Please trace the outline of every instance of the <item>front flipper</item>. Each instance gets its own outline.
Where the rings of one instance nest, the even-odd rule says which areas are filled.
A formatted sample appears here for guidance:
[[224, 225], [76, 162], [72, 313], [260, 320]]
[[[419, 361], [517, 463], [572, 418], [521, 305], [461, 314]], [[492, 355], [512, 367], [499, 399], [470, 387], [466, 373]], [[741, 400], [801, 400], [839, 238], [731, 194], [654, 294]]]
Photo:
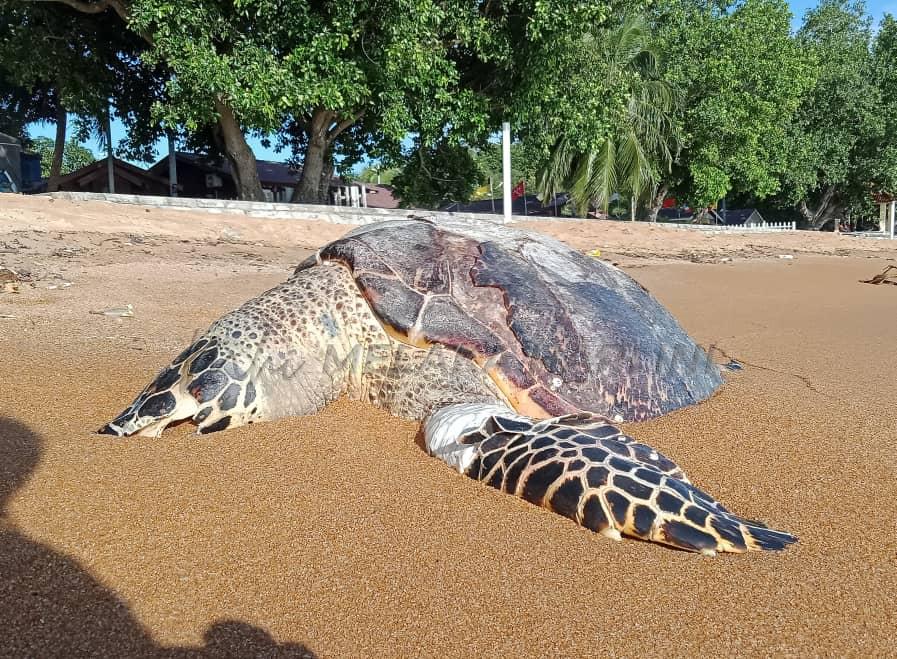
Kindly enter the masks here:
[[631, 439], [603, 417], [584, 412], [541, 421], [521, 416], [500, 405], [466, 404], [447, 407], [433, 414], [425, 423], [426, 450], [469, 476], [498, 489], [550, 509], [610, 538], [618, 539], [623, 534], [713, 556], [717, 551], [779, 550], [796, 541], [794, 536], [737, 516], [688, 481], [674, 462], [647, 446]]

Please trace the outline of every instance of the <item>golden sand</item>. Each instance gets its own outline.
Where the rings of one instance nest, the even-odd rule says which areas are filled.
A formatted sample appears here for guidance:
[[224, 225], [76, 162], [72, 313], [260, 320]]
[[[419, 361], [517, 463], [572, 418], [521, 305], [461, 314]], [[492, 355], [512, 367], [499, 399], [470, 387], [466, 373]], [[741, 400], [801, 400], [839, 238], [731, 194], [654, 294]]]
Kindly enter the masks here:
[[[313, 417], [255, 425], [200, 438], [183, 424], [158, 439], [115, 439], [90, 433], [122, 409], [166, 361], [217, 316], [284, 278], [309, 245], [285, 246], [114, 239], [82, 231], [77, 234], [0, 234], [0, 247], [17, 237], [27, 248], [0, 253], [0, 262], [40, 274], [35, 287], [1, 297], [0, 341], [0, 638], [0, 656], [310, 656], [779, 655], [880, 656], [894, 654], [897, 532], [897, 288], [857, 283], [883, 270], [886, 252], [846, 257], [799, 255], [795, 260], [766, 258], [717, 264], [630, 260], [630, 272], [672, 310], [693, 337], [723, 361], [733, 357], [746, 364], [711, 401], [650, 422], [626, 425], [631, 434], [677, 460], [693, 481], [738, 513], [797, 534], [801, 542], [784, 552], [704, 557], [631, 540], [615, 543], [578, 527], [567, 520], [464, 478], [422, 452], [414, 440], [418, 425], [345, 400]], [[136, 316], [120, 320], [88, 312], [132, 302]], [[51, 256], [58, 245], [81, 246], [74, 256]], [[582, 232], [596, 229], [565, 223], [557, 232]], [[52, 272], [74, 285], [50, 289]]]

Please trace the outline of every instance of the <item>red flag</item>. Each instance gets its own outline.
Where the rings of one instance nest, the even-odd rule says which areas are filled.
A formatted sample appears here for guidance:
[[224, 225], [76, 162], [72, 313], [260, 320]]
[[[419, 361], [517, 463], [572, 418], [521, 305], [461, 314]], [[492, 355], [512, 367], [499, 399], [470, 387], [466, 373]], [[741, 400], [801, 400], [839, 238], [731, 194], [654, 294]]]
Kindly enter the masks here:
[[525, 181], [522, 180], [512, 189], [511, 194], [512, 201], [524, 196], [525, 192]]

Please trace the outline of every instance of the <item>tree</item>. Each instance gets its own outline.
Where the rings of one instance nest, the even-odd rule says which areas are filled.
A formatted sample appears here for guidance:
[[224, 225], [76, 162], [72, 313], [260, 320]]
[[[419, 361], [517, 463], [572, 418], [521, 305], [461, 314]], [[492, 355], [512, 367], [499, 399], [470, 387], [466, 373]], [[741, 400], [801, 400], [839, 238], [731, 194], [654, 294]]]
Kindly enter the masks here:
[[[547, 106], [547, 93], [564, 85], [556, 75], [546, 88], [530, 78], [535, 66], [549, 64], [564, 33], [575, 33], [605, 18], [610, 8], [606, 0], [570, 4], [561, 0], [504, 0], [499, 2], [376, 0], [357, 1], [329, 0], [312, 3], [296, 0], [246, 0], [235, 5], [200, 1], [185, 5], [167, 0], [132, 0], [132, 26], [152, 39], [154, 56], [170, 65], [175, 75], [168, 87], [171, 116], [188, 123], [202, 120], [201, 100], [211, 95], [224, 99], [247, 129], [285, 134], [303, 173], [296, 198], [305, 201], [322, 200], [333, 164], [378, 152], [405, 163], [414, 155], [401, 146], [407, 135], [414, 134], [418, 147], [426, 152], [463, 144], [482, 144], [503, 118], [513, 117], [521, 124], [545, 119], [526, 99], [539, 99]], [[571, 105], [554, 112], [569, 125], [574, 113]]]
[[395, 177], [400, 171], [398, 168], [390, 167], [386, 167], [378, 163], [366, 166], [359, 172], [356, 178], [360, 181], [365, 183], [389, 185]]
[[45, 88], [30, 89], [13, 81], [11, 74], [0, 64], [0, 132], [22, 139], [27, 140], [27, 125], [32, 123], [51, 120], [56, 114], [56, 104]]
[[652, 214], [656, 214], [668, 189], [697, 206], [709, 205], [731, 193], [747, 193], [763, 199], [779, 191], [782, 175], [794, 164], [787, 147], [789, 125], [808, 89], [813, 86], [815, 71], [813, 52], [803, 48], [790, 34], [791, 13], [784, 0], [742, 0], [732, 3], [726, 1], [709, 3], [698, 0], [668, 0], [656, 5], [651, 17], [666, 66], [664, 78], [682, 94], [682, 110], [678, 120], [682, 128], [682, 147], [669, 176], [665, 176], [654, 201]]
[[885, 131], [881, 92], [876, 80], [871, 51], [873, 40], [871, 22], [862, 4], [837, 0], [824, 0], [818, 7], [807, 12], [797, 38], [803, 50], [814, 55], [819, 64], [815, 84], [805, 96], [790, 125], [787, 153], [794, 164], [783, 175], [783, 200], [795, 205], [808, 226], [818, 229], [833, 219], [843, 217], [850, 207], [861, 203], [870, 193], [869, 185], [876, 174], [877, 151]]
[[399, 173], [394, 177], [392, 182], [395, 192], [405, 206], [436, 208], [447, 202], [468, 200], [476, 187], [482, 182], [482, 175], [478, 169], [471, 149], [445, 141], [435, 146], [419, 146]]
[[[129, 128], [130, 139], [123, 145], [126, 150], [145, 154], [158, 134], [158, 125], [150, 121], [151, 104], [158, 99], [158, 72], [141, 65], [138, 60], [144, 44], [115, 19], [82, 13], [58, 4], [46, 5], [0, 0], [0, 62], [16, 62], [15, 66], [0, 69], [0, 89], [18, 90], [7, 96], [11, 109], [30, 122], [38, 121], [56, 124], [55, 150], [49, 174], [48, 189], [53, 190], [62, 167], [69, 113], [76, 115], [81, 123], [102, 125], [107, 114], [109, 99], [113, 99], [119, 107], [118, 114]], [[31, 106], [31, 110], [22, 114], [22, 108]]]
[[[258, 176], [254, 154], [247, 144], [238, 113], [234, 111], [226, 90], [199, 85], [183, 85], [190, 82], [189, 77], [182, 81], [176, 79], [177, 72], [169, 61], [159, 57], [154, 47], [155, 34], [142, 23], [132, 20], [141, 0], [26, 0], [26, 2], [57, 2], [60, 6], [53, 8], [59, 16], [68, 15], [73, 24], [84, 23], [71, 17], [72, 12], [95, 19], [93, 32], [76, 37], [71, 34], [59, 39], [60, 44], [80, 46], [89, 52], [88, 44], [99, 38], [100, 52], [109, 51], [101, 39], [108, 37], [113, 45], [127, 40], [131, 45], [123, 51], [117, 51], [119, 56], [112, 70], [119, 84], [119, 91], [125, 95], [139, 94], [144, 100], [152, 96], [150, 104], [138, 106], [119, 97], [117, 116], [126, 121], [136, 139], [125, 147], [146, 156], [153, 141], [162, 136], [168, 127], [185, 124], [190, 131], [201, 129], [211, 123], [217, 128], [212, 133], [230, 162], [240, 198], [260, 200], [264, 198]], [[183, 52], [190, 53], [200, 44], [191, 44], [191, 34], [178, 28], [176, 18], [159, 33], [163, 40], [178, 42]], [[178, 104], [162, 94], [158, 86], [161, 79], [167, 81], [165, 92], [179, 92], [182, 110], [186, 107], [190, 112], [178, 112]], [[175, 10], [174, 4], [149, 7], [163, 16]], [[82, 88], [92, 92], [95, 99], [104, 101], [110, 97], [98, 93], [97, 85], [88, 85]], [[179, 10], [196, 15], [197, 9], [181, 5]], [[45, 52], [42, 57], [29, 59], [52, 62]], [[8, 6], [25, 4], [14, 0], [5, 0]], [[30, 11], [46, 10], [42, 7], [32, 7]], [[137, 114], [143, 121], [130, 121]], [[153, 106], [154, 113], [143, 112]], [[120, 75], [126, 70], [131, 75]]]
[[[92, 152], [80, 144], [74, 136], [64, 144], [62, 161], [57, 175], [65, 175], [96, 161]], [[41, 174], [44, 178], [52, 176], [56, 143], [48, 137], [38, 137], [31, 140], [30, 148], [41, 156]]]
[[[547, 156], [546, 151], [534, 140], [525, 142], [519, 141], [511, 144], [511, 180], [513, 186], [520, 181], [524, 182], [526, 191], [536, 190], [537, 174], [539, 168]], [[476, 166], [481, 173], [482, 180], [487, 182], [492, 181], [492, 192], [502, 198], [505, 192], [499, 188], [503, 179], [503, 160], [501, 143], [491, 142], [475, 151]]]
[[635, 219], [637, 203], [669, 168], [678, 146], [677, 126], [672, 116], [676, 106], [676, 95], [667, 83], [659, 78], [658, 56], [651, 43], [647, 24], [641, 15], [630, 14], [598, 40], [588, 35], [583, 39], [582, 50], [592, 66], [584, 73], [591, 77], [598, 71], [602, 76], [601, 86], [593, 87], [594, 94], [613, 98], [614, 94], [623, 94], [617, 121], [600, 142], [588, 150], [581, 150], [564, 134], [558, 139], [548, 161], [539, 173], [539, 191], [543, 198], [550, 196], [555, 190], [567, 187], [580, 213], [584, 213], [591, 203], [600, 206], [606, 213], [612, 196], [615, 192], [627, 192], [632, 202], [631, 219]]
[[873, 78], [877, 83], [880, 96], [880, 114], [883, 118], [884, 124], [879, 143], [874, 151], [874, 169], [871, 173], [873, 192], [897, 194], [897, 19], [887, 13], [880, 23], [873, 47]]
[[80, 11], [95, 14], [114, 12], [150, 46], [140, 61], [169, 70], [164, 98], [156, 104], [156, 117], [171, 125], [182, 125], [191, 132], [216, 121], [218, 137], [230, 161], [243, 197], [259, 194], [253, 155], [245, 143], [244, 132], [279, 133], [302, 165], [303, 176], [296, 198], [306, 201], [322, 200], [335, 163], [346, 167], [361, 155], [407, 159], [412, 155], [401, 144], [410, 133], [424, 152], [455, 146], [483, 144], [503, 119], [513, 119], [519, 132], [585, 135], [608, 123], [603, 101], [582, 88], [559, 99], [566, 86], [562, 73], [581, 32], [599, 26], [612, 11], [609, 0], [570, 3], [563, 0], [501, 0], [493, 2], [406, 0], [325, 0], [313, 3], [296, 0], [242, 0], [238, 4], [196, 0], [186, 4], [169, 0], [56, 0]]
[[134, 0], [130, 15], [134, 28], [151, 37], [154, 57], [170, 66], [175, 74], [169, 86], [168, 115], [190, 125], [205, 122], [208, 112], [202, 101], [213, 96], [219, 116], [238, 116], [246, 128], [263, 132], [286, 132], [302, 166], [302, 178], [295, 197], [302, 202], [326, 200], [326, 182], [347, 131], [358, 124], [365, 123], [369, 133], [400, 141], [411, 128], [427, 132], [432, 125], [461, 120], [471, 101], [458, 86], [458, 73], [450, 56], [483, 33], [461, 3], [417, 3], [412, 7], [400, 0], [388, 2], [301, 2], [297, 0], [251, 0], [235, 5], [202, 1], [186, 5], [168, 0]]

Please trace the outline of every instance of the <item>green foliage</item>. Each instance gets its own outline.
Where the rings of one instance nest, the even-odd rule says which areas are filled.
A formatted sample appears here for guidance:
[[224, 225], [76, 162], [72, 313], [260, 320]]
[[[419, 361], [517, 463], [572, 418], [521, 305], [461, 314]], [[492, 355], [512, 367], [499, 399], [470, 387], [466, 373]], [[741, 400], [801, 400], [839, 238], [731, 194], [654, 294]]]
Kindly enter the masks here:
[[628, 193], [636, 203], [667, 173], [678, 146], [678, 128], [674, 119], [678, 99], [674, 90], [660, 78], [658, 55], [651, 44], [648, 26], [642, 16], [626, 15], [619, 25], [607, 30], [596, 39], [587, 34], [581, 41], [581, 49], [592, 52], [594, 68], [584, 75], [591, 78], [597, 71], [601, 73], [602, 83], [592, 91], [599, 96], [622, 99], [622, 110], [612, 128], [604, 132], [604, 136], [585, 150], [565, 133], [556, 141], [550, 157], [539, 173], [539, 193], [542, 198], [549, 198], [555, 190], [568, 189], [574, 203], [582, 215], [592, 202], [607, 211], [612, 196], [618, 192]]
[[680, 122], [683, 127], [683, 147], [669, 181], [679, 195], [698, 205], [712, 203], [731, 192], [750, 192], [761, 198], [778, 192], [780, 176], [791, 167], [793, 157], [785, 148], [789, 124], [815, 78], [814, 51], [803, 48], [790, 34], [790, 12], [784, 0], [750, 0], [717, 6], [693, 0], [668, 0], [656, 6], [654, 17], [656, 30], [666, 62], [666, 79], [682, 92], [684, 102]]
[[26, 126], [31, 123], [51, 120], [56, 114], [56, 104], [55, 99], [51, 92], [45, 88], [30, 89], [11, 81], [12, 77], [0, 63], [0, 132], [19, 138], [28, 138]]
[[[63, 150], [63, 156], [60, 174], [64, 175], [96, 161], [92, 152], [80, 144], [76, 138], [72, 137], [66, 143]], [[49, 178], [55, 143], [50, 137], [36, 137], [31, 142], [31, 150], [39, 154], [41, 158], [41, 177]]]
[[392, 184], [398, 197], [402, 200], [403, 206], [437, 208], [447, 202], [469, 200], [476, 187], [483, 180], [471, 150], [464, 146], [453, 144], [446, 140], [434, 146], [425, 146], [419, 145], [400, 172], [393, 179]]
[[[796, 38], [802, 50], [813, 55], [818, 63], [815, 84], [805, 96], [789, 127], [787, 151], [792, 165], [783, 174], [783, 198], [787, 203], [800, 204], [809, 223], [817, 227], [827, 220], [826, 208], [843, 209], [862, 202], [869, 194], [871, 181], [877, 177], [877, 162], [886, 154], [879, 151], [885, 132], [885, 114], [872, 56], [873, 36], [871, 22], [860, 3], [825, 0], [816, 8], [808, 12]], [[882, 41], [881, 63], [887, 60], [885, 42]], [[887, 70], [879, 74], [889, 77]]]
[[[523, 180], [527, 191], [535, 190], [537, 171], [547, 156], [544, 149], [530, 142], [512, 142], [511, 147], [511, 180], [513, 186]], [[494, 194], [498, 197], [503, 197], [501, 186], [503, 178], [502, 151], [502, 146], [500, 142], [491, 142], [476, 150], [475, 161], [483, 181], [487, 183], [491, 177]]]
[[328, 0], [312, 3], [296, 0], [239, 0], [229, 4], [202, 0], [132, 0], [131, 27], [153, 40], [150, 62], [163, 63], [174, 72], [166, 87], [167, 99], [157, 104], [157, 116], [192, 130], [212, 120], [216, 111], [208, 99], [221, 99], [232, 107], [246, 130], [285, 132], [289, 137], [280, 143], [291, 148], [300, 163], [310, 156], [354, 162], [363, 155], [403, 160], [401, 141], [413, 133], [424, 150], [451, 144], [483, 144], [504, 118], [512, 118], [521, 132], [568, 131], [584, 143], [609, 125], [606, 99], [591, 93], [586, 84], [571, 91], [565, 81], [566, 74], [585, 65], [575, 49], [579, 33], [605, 20], [611, 6], [604, 0], [571, 3], [559, 0], [498, 0], [491, 2], [415, 0]]
[[129, 137], [122, 146], [123, 152], [132, 157], [151, 158], [151, 146], [161, 134], [160, 126], [150, 119], [150, 106], [160, 96], [162, 71], [141, 65], [139, 58], [146, 44], [113, 14], [87, 15], [60, 4], [0, 0], [0, 62], [15, 63], [0, 67], [0, 109], [7, 108], [27, 123], [36, 121], [55, 122], [61, 107], [87, 122], [99, 125], [107, 113], [109, 98], [117, 108], [116, 114], [126, 126]]
[[382, 184], [387, 185], [391, 184], [396, 175], [401, 171], [399, 168], [391, 167], [383, 167], [382, 165], [377, 164], [364, 167], [361, 171], [355, 178], [362, 182], [374, 184]]
[[872, 60], [873, 78], [877, 84], [880, 96], [879, 112], [883, 119], [882, 133], [878, 142], [869, 153], [871, 168], [871, 186], [875, 192], [897, 193], [897, 20], [891, 15], [887, 13], [879, 26], [873, 46]]

